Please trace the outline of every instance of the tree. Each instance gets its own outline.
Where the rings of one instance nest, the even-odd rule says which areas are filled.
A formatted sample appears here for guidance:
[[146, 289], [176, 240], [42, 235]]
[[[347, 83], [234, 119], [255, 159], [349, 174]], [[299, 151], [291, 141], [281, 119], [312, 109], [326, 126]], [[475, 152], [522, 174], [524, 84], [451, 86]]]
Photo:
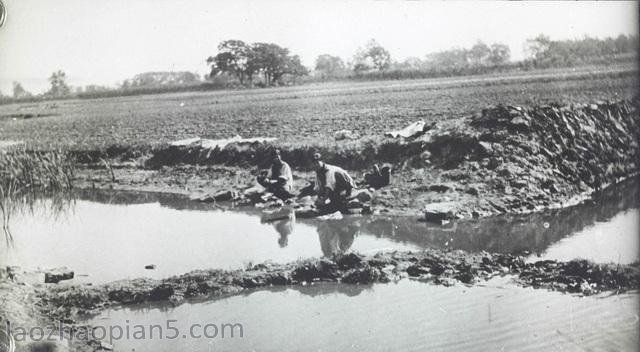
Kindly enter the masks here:
[[220, 43], [218, 46], [219, 53], [214, 56], [210, 56], [207, 60], [207, 64], [211, 65], [211, 78], [223, 72], [228, 73], [238, 78], [241, 84], [245, 84], [245, 82], [251, 83], [253, 76], [259, 69], [255, 62], [255, 58], [251, 47], [241, 40], [227, 40]]
[[336, 56], [332, 56], [328, 54], [324, 54], [317, 57], [315, 63], [315, 71], [319, 74], [321, 78], [331, 78], [339, 76], [345, 69], [345, 65], [341, 58]]
[[224, 73], [230, 74], [238, 79], [241, 84], [252, 84], [253, 76], [258, 73], [263, 75], [265, 85], [271, 85], [282, 83], [284, 75], [288, 74], [294, 77], [308, 74], [307, 68], [302, 65], [300, 58], [296, 55], [291, 56], [288, 49], [272, 43], [258, 43], [248, 44], [238, 40], [228, 40], [220, 43], [218, 47], [220, 52], [214, 56], [208, 57], [207, 62], [211, 67], [211, 77]]
[[632, 45], [630, 45], [630, 41], [628, 37], [624, 34], [620, 34], [614, 41], [617, 52], [624, 53], [629, 52], [633, 50], [636, 48], [632, 48]]
[[70, 94], [70, 88], [66, 82], [66, 75], [63, 71], [59, 70], [51, 74], [49, 80], [51, 87], [47, 94], [54, 97], [62, 97], [66, 96]]
[[25, 90], [19, 82], [14, 81], [13, 84], [13, 96], [15, 99], [19, 99], [24, 98], [31, 96], [31, 94]]
[[187, 71], [172, 71], [168, 72], [164, 71], [155, 71], [153, 72], [148, 72], [137, 74], [133, 78], [123, 81], [121, 85], [121, 89], [126, 89], [140, 87], [152, 87], [175, 86], [191, 85], [199, 82], [200, 80], [197, 74]]
[[500, 43], [495, 43], [491, 45], [491, 50], [489, 60], [494, 66], [502, 65], [508, 62], [510, 58], [510, 49], [507, 45]]
[[424, 64], [422, 60], [416, 57], [407, 57], [403, 62], [396, 64], [397, 67], [401, 69], [410, 70], [420, 70], [423, 68]]
[[468, 58], [470, 62], [473, 66], [485, 66], [489, 61], [491, 53], [491, 49], [482, 41], [478, 41], [468, 52]]
[[433, 53], [426, 56], [425, 61], [428, 65], [434, 68], [447, 70], [464, 68], [468, 66], [468, 50], [458, 48], [454, 48], [449, 50]]
[[[100, 93], [109, 91], [110, 89], [109, 87], [97, 85], [86, 85], [84, 88], [84, 92], [90, 94]], [[122, 86], [125, 86], [124, 81]]]
[[256, 63], [264, 77], [264, 81], [265, 85], [269, 86], [279, 82], [281, 78], [286, 72], [286, 66], [289, 59], [288, 55], [289, 53], [288, 49], [284, 48], [272, 43], [256, 43], [251, 46], [254, 57]]
[[303, 65], [299, 56], [298, 55], [294, 55], [289, 57], [286, 63], [285, 72], [293, 77], [294, 81], [297, 77], [304, 76], [309, 74], [309, 70]]
[[388, 68], [391, 63], [391, 57], [389, 52], [374, 39], [371, 39], [366, 45], [364, 49], [360, 49], [356, 54], [354, 58], [354, 70], [357, 72], [366, 71], [371, 69], [375, 69], [382, 71]]
[[282, 80], [285, 74], [292, 75], [294, 78], [300, 76], [308, 74], [308, 69], [302, 65], [299, 55], [290, 56], [288, 49], [272, 43], [256, 43], [251, 46], [253, 55], [252, 62], [258, 67], [264, 78], [264, 84], [268, 86], [278, 84], [283, 84]]
[[527, 39], [525, 43], [525, 51], [530, 59], [538, 61], [544, 60], [548, 53], [551, 43], [550, 37], [540, 34], [535, 38], [531, 39]]

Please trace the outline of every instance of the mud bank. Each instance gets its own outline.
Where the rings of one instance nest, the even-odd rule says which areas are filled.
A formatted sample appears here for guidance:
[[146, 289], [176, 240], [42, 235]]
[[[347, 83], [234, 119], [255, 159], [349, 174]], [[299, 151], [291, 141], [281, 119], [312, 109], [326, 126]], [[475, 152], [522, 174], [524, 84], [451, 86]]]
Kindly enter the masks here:
[[[313, 153], [320, 152], [327, 161], [348, 168], [356, 180], [362, 181], [373, 164], [389, 163], [393, 168], [391, 185], [375, 192], [372, 207], [396, 214], [423, 214], [427, 205], [451, 218], [472, 218], [504, 213], [527, 213], [574, 204], [589, 197], [593, 192], [637, 174], [639, 157], [638, 138], [640, 134], [638, 104], [636, 100], [565, 106], [540, 106], [532, 107], [496, 106], [469, 117], [425, 124], [424, 130], [409, 138], [392, 138], [380, 136], [366, 136], [359, 139], [304, 145], [280, 143], [231, 143], [222, 148], [206, 148], [195, 146], [161, 146], [151, 150], [120, 147], [113, 147], [103, 153], [76, 153], [77, 158], [87, 167], [77, 175], [80, 187], [113, 188], [135, 190], [146, 190], [199, 195], [214, 194], [221, 191], [234, 191], [241, 201], [244, 190], [253, 186], [258, 169], [267, 167], [273, 148], [280, 148], [283, 157], [294, 169], [295, 186], [299, 191], [313, 179], [309, 161]], [[101, 161], [101, 157], [110, 158], [108, 167]]]
[[349, 284], [367, 284], [393, 281], [409, 277], [439, 285], [471, 284], [499, 275], [514, 275], [515, 282], [523, 286], [530, 286], [565, 292], [587, 295], [605, 291], [621, 291], [638, 288], [640, 284], [640, 267], [637, 263], [630, 265], [596, 264], [579, 260], [567, 262], [545, 261], [526, 263], [523, 257], [506, 254], [490, 254], [486, 252], [472, 254], [462, 251], [446, 252], [434, 249], [417, 253], [407, 252], [380, 253], [367, 256], [352, 253], [328, 259], [309, 259], [287, 264], [262, 263], [240, 270], [200, 270], [162, 280], [140, 279], [119, 281], [99, 286], [68, 284], [39, 286], [34, 292], [40, 300], [38, 305], [44, 315], [72, 323], [81, 315], [94, 312], [114, 304], [134, 304], [147, 302], [168, 301], [176, 305], [189, 298], [204, 298], [236, 294], [246, 289], [270, 286], [308, 285], [318, 281], [339, 282]]

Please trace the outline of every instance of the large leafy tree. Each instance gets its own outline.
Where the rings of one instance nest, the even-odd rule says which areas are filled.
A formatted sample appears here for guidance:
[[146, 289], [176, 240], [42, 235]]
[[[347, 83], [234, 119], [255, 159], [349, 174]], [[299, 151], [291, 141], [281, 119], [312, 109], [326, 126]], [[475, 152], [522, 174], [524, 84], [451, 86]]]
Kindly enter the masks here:
[[297, 77], [304, 76], [309, 74], [309, 70], [303, 65], [299, 56], [297, 55], [293, 55], [288, 58], [285, 69], [285, 73], [290, 75], [295, 78]]
[[264, 77], [265, 83], [267, 85], [272, 85], [279, 81], [287, 71], [286, 67], [289, 59], [289, 50], [272, 43], [256, 43], [252, 45], [252, 50], [254, 54], [254, 57]]
[[211, 66], [211, 77], [221, 73], [228, 73], [236, 77], [243, 84], [251, 82], [254, 75], [259, 69], [254, 61], [254, 56], [252, 52], [252, 48], [247, 44], [240, 40], [228, 40], [221, 42], [218, 46], [218, 54], [207, 59], [207, 63]]
[[255, 43], [250, 45], [238, 40], [229, 40], [221, 43], [218, 47], [219, 53], [208, 58], [207, 62], [211, 67], [211, 75], [214, 76], [223, 73], [227, 73], [237, 77], [241, 84], [252, 84], [254, 75], [261, 74], [264, 78], [265, 85], [273, 85], [277, 83], [281, 83], [285, 74], [290, 74], [295, 77], [308, 74], [308, 70], [302, 65], [300, 58], [296, 55], [291, 56], [288, 49], [272, 43]]
[[24, 89], [22, 85], [18, 82], [13, 82], [13, 97], [16, 99], [24, 98], [30, 96], [32, 95]]
[[510, 58], [510, 49], [507, 45], [500, 43], [495, 43], [491, 45], [491, 52], [489, 57], [489, 61], [494, 65], [500, 65], [504, 64], [508, 62]]
[[374, 39], [370, 39], [364, 48], [360, 49], [356, 54], [354, 58], [354, 71], [359, 72], [374, 69], [382, 71], [388, 68], [391, 64], [391, 57], [389, 52]]
[[66, 75], [64, 71], [58, 70], [58, 71], [51, 73], [53, 74], [49, 77], [49, 81], [51, 85], [50, 89], [47, 94], [54, 97], [62, 97], [66, 96], [70, 94], [70, 88], [66, 82]]
[[472, 66], [484, 66], [489, 62], [491, 54], [491, 50], [489, 46], [481, 41], [477, 41], [468, 52], [468, 58]]

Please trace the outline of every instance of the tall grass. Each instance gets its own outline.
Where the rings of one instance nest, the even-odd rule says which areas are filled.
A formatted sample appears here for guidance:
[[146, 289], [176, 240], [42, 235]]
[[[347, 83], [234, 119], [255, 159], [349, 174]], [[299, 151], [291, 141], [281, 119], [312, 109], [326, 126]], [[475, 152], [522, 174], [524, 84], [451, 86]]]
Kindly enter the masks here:
[[75, 169], [75, 165], [73, 161], [65, 152], [59, 151], [29, 151], [22, 149], [15, 149], [10, 151], [0, 152], [0, 188], [18, 193], [26, 191], [35, 191], [44, 192], [57, 191], [72, 188], [72, 181]]
[[[59, 194], [73, 187], [73, 177], [75, 169], [75, 161], [64, 151], [30, 151], [23, 149], [11, 149], [4, 151], [0, 150], [0, 211], [2, 215], [2, 231], [5, 235], [5, 240], [9, 246], [14, 240], [9, 227], [12, 214], [26, 207], [32, 208], [35, 202], [44, 195]], [[58, 200], [51, 205], [55, 208], [65, 208], [64, 201], [58, 201], [66, 197], [53, 197]]]

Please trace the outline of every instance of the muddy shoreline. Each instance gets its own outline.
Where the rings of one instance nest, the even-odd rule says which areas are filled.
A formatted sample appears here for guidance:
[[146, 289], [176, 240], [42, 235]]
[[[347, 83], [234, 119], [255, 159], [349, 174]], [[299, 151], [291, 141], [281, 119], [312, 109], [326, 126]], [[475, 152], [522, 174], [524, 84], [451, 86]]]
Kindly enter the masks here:
[[497, 106], [468, 117], [432, 124], [408, 138], [368, 137], [325, 145], [304, 145], [269, 143], [231, 143], [221, 148], [192, 145], [139, 148], [114, 147], [104, 151], [73, 151], [80, 167], [76, 176], [76, 187], [165, 192], [207, 198], [225, 192], [234, 193], [233, 201], [253, 206], [254, 199], [247, 199], [245, 191], [256, 186], [255, 178], [260, 170], [268, 167], [269, 155], [274, 148], [280, 148], [283, 158], [293, 167], [295, 191], [299, 191], [313, 181], [313, 173], [310, 169], [311, 154], [321, 152], [327, 161], [347, 168], [356, 181], [362, 181], [374, 164], [392, 166], [391, 184], [378, 190], [368, 188], [373, 197], [369, 205], [374, 212], [401, 215], [422, 216], [429, 211], [441, 212], [445, 218], [456, 219], [480, 218], [505, 213], [523, 214], [572, 205], [589, 198], [593, 193], [638, 174], [640, 162], [638, 101], [621, 101], [573, 106], [545, 106], [528, 108], [509, 106]]
[[363, 255], [351, 253], [330, 258], [307, 259], [285, 264], [278, 264], [267, 262], [250, 266], [242, 270], [199, 270], [162, 280], [144, 279], [123, 280], [101, 285], [93, 285], [69, 283], [53, 284], [31, 284], [30, 273], [18, 273], [4, 283], [9, 287], [19, 287], [21, 291], [29, 291], [40, 314], [48, 319], [73, 324], [82, 316], [94, 313], [114, 305], [124, 305], [151, 302], [180, 304], [186, 299], [198, 298], [202, 299], [236, 294], [248, 289], [273, 286], [309, 285], [321, 281], [363, 285], [388, 282], [411, 278], [437, 285], [473, 284], [498, 276], [512, 276], [515, 284], [526, 287], [532, 287], [582, 295], [589, 295], [605, 292], [622, 292], [640, 288], [640, 262], [627, 265], [597, 264], [584, 260], [574, 260], [567, 262], [548, 260], [529, 263], [521, 256], [486, 252], [470, 253], [459, 250], [447, 251], [429, 249], [421, 252], [384, 252], [373, 255]]

